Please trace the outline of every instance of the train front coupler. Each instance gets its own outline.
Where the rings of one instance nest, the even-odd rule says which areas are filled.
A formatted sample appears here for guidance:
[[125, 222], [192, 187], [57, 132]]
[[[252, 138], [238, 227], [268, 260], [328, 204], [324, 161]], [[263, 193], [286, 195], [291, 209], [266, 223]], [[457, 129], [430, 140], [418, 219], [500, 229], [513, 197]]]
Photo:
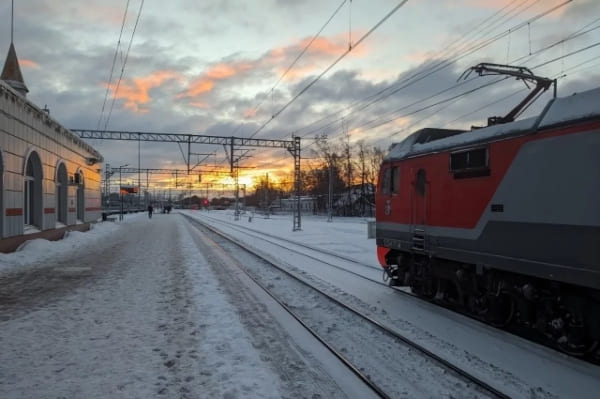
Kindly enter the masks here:
[[389, 265], [383, 268], [383, 281], [390, 286], [403, 286], [404, 272], [403, 268], [402, 268], [397, 265]]

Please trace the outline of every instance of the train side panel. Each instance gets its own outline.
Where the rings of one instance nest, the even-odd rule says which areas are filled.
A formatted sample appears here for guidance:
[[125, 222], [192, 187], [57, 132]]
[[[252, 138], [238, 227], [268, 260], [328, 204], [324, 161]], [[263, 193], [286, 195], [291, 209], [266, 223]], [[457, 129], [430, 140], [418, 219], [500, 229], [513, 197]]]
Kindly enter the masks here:
[[[378, 257], [384, 266], [386, 250], [391, 249], [431, 256], [595, 288], [600, 288], [600, 158], [600, 122], [595, 121], [564, 128], [558, 128], [478, 145], [464, 151], [475, 150], [473, 157], [486, 156], [485, 164], [466, 173], [452, 171], [453, 164], [470, 155], [449, 151], [429, 154], [387, 163], [382, 166], [376, 206], [377, 232]], [[384, 191], [386, 169], [397, 168], [398, 183], [395, 192]]]

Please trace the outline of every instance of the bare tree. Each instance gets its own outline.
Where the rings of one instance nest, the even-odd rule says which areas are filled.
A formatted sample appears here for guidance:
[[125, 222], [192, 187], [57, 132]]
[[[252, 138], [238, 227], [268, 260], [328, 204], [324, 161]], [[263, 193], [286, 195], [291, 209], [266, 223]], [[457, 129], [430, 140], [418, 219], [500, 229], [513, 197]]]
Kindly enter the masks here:
[[360, 170], [361, 180], [361, 186], [360, 207], [361, 215], [365, 216], [366, 208], [367, 195], [366, 188], [366, 176], [367, 172], [366, 167], [366, 161], [368, 149], [366, 145], [362, 139], [357, 144], [358, 149], [357, 153], [358, 157], [358, 169]]

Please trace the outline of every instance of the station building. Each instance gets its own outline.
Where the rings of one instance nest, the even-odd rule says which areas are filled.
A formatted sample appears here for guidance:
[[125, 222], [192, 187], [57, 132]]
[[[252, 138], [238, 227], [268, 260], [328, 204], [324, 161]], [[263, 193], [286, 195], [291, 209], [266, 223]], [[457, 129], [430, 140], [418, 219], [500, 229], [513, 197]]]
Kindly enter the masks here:
[[87, 230], [90, 223], [101, 218], [101, 167], [103, 159], [98, 152], [59, 123], [50, 117], [49, 112], [38, 107], [26, 98], [28, 91], [22, 76], [14, 46], [12, 42], [0, 78], [0, 252], [12, 251], [25, 240], [40, 237], [50, 239], [60, 239], [67, 230]]

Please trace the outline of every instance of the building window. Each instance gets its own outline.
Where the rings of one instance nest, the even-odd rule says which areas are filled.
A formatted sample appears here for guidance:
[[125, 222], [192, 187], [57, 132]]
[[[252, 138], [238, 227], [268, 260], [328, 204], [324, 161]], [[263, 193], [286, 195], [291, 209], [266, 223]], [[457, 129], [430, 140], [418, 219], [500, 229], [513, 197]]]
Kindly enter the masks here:
[[67, 206], [68, 184], [68, 177], [66, 167], [64, 163], [60, 163], [56, 175], [56, 207], [57, 221], [64, 224], [67, 224], [67, 216], [68, 210]]
[[33, 176], [25, 176], [24, 193], [24, 224], [29, 225], [34, 225], [33, 216], [33, 211], [34, 203], [33, 205], [34, 193], [33, 195], [34, 189], [34, 180]]
[[81, 221], [85, 221], [85, 199], [84, 195], [85, 191], [84, 182], [84, 175], [80, 172], [76, 172], [74, 175], [74, 181], [77, 186], [76, 196], [77, 206], [77, 219]]
[[24, 200], [23, 206], [24, 224], [35, 226], [41, 229], [43, 216], [42, 211], [42, 167], [40, 159], [36, 152], [32, 152], [29, 156], [25, 169], [23, 198]]
[[482, 148], [478, 148], [455, 152], [450, 154], [450, 172], [453, 173], [455, 178], [462, 178], [488, 176], [490, 175], [488, 149], [489, 148], [486, 147]]

